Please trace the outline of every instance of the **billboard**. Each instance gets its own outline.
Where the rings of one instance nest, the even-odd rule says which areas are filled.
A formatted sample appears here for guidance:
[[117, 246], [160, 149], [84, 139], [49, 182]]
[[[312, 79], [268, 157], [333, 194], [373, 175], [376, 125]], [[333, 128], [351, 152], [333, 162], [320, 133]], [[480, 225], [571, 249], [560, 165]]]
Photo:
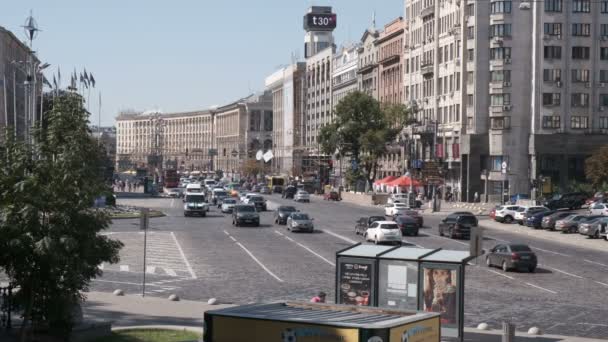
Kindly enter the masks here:
[[332, 13], [309, 13], [304, 16], [304, 29], [308, 31], [332, 31], [336, 28], [337, 24], [337, 18], [336, 14]]
[[340, 304], [356, 305], [361, 306], [369, 306], [373, 292], [373, 264], [368, 262], [363, 261], [361, 262], [347, 260], [339, 264], [338, 281], [339, 289], [340, 291], [338, 297]]

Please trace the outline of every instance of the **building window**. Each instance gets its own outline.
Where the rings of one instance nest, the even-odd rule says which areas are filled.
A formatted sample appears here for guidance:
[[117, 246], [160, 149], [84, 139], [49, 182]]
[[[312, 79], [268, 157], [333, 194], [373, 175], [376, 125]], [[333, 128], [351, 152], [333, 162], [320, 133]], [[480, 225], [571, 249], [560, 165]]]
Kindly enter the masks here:
[[573, 24], [572, 25], [572, 35], [575, 36], [590, 36], [590, 24], [580, 23], [575, 23]]
[[571, 106], [574, 107], [588, 107], [589, 105], [589, 94], [585, 93], [573, 93], [571, 96]]
[[600, 59], [603, 60], [608, 60], [608, 48], [606, 47], [601, 47], [600, 50]]
[[495, 71], [491, 71], [491, 82], [511, 82], [510, 75], [511, 77], [510, 70], [497, 70]]
[[572, 69], [572, 82], [589, 82], [589, 70], [587, 69]]
[[561, 101], [561, 94], [559, 93], [543, 93], [543, 105], [546, 106], [556, 106], [560, 105]]
[[599, 128], [602, 129], [608, 129], [608, 117], [606, 116], [601, 116], [603, 117], [599, 117]]
[[544, 46], [544, 58], [547, 59], [561, 59], [561, 46]]
[[500, 130], [509, 129], [510, 127], [510, 117], [492, 117], [490, 118], [491, 122], [491, 129], [495, 129]]
[[490, 59], [493, 60], [499, 60], [510, 59], [511, 57], [511, 48], [509, 47], [499, 47], [495, 48], [491, 48], [490, 51]]
[[608, 83], [608, 70], [600, 70], [600, 82], [603, 83]]
[[573, 0], [572, 3], [572, 11], [575, 13], [589, 13], [590, 11], [590, 0]]
[[600, 101], [599, 106], [606, 107], [608, 107], [608, 94], [599, 94], [600, 97]]
[[490, 25], [490, 38], [497, 37], [511, 37], [511, 24], [496, 24], [494, 25]]
[[490, 156], [490, 163], [491, 171], [501, 171], [502, 169], [503, 156]]
[[466, 11], [466, 15], [469, 16], [474, 16], [475, 11], [474, 10], [474, 4], [467, 4]]
[[491, 12], [492, 14], [505, 13], [511, 13], [512, 2], [510, 1], [495, 1], [491, 2]]
[[603, 37], [608, 37], [608, 24], [601, 24], [600, 27], [600, 36]]
[[548, 12], [562, 12], [562, 0], [546, 0], [544, 1], [545, 5], [545, 11]]
[[543, 72], [543, 81], [548, 82], [554, 82], [561, 81], [561, 69], [544, 69]]
[[467, 53], [468, 57], [468, 61], [474, 61], [474, 49], [468, 49]]
[[474, 31], [474, 26], [468, 26], [467, 29], [467, 39], [474, 39], [474, 35], [475, 29]]
[[589, 59], [590, 55], [590, 47], [574, 46], [572, 48], [572, 58], [575, 59], [585, 59], [585, 60]]
[[510, 95], [509, 93], [505, 93], [503, 94], [491, 94], [491, 105], [494, 106], [498, 106], [509, 105], [510, 103]]
[[467, 106], [472, 107], [474, 104], [474, 95], [472, 94], [468, 94], [467, 97]]
[[608, 13], [608, 1], [603, 0], [603, 1], [600, 2], [600, 5], [601, 13]]
[[561, 117], [559, 116], [554, 115], [552, 116], [543, 116], [542, 119], [542, 127], [545, 128], [553, 129], [560, 128], [561, 126]]
[[574, 129], [587, 129], [588, 127], [588, 117], [580, 116], [572, 116], [571, 119], [571, 128]]
[[546, 35], [553, 36], [559, 38], [561, 38], [562, 32], [562, 24], [560, 23], [544, 23], [544, 34]]

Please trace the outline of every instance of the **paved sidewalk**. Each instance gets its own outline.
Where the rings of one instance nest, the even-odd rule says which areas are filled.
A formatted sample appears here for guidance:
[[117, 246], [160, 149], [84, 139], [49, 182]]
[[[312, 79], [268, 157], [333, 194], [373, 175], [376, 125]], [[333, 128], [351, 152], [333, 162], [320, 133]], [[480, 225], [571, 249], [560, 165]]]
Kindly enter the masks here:
[[[174, 302], [167, 299], [148, 297], [143, 298], [137, 295], [115, 296], [111, 293], [89, 292], [83, 308], [85, 318], [96, 322], [105, 321], [113, 322], [113, 328], [133, 328], [138, 327], [184, 329], [200, 332], [203, 325], [203, 317], [206, 310], [218, 309], [231, 306], [232, 305], [210, 305], [204, 302], [190, 301], [182, 301]], [[567, 342], [582, 342], [603, 341], [598, 339], [591, 339], [550, 335], [534, 336], [528, 335], [524, 332], [518, 332], [515, 341], [546, 342], [560, 341]], [[496, 342], [501, 341], [501, 330], [482, 331], [472, 328], [465, 328], [465, 341], [476, 342]]]

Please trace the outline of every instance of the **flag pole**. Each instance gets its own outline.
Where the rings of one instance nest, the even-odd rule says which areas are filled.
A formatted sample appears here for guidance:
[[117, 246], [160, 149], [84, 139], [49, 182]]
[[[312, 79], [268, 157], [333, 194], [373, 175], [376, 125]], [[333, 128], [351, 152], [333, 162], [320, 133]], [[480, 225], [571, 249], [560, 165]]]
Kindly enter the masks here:
[[8, 122], [7, 99], [6, 80], [6, 75], [3, 75], [3, 93], [4, 111], [5, 131], [8, 127]]
[[99, 138], [99, 143], [101, 146], [101, 111], [102, 105], [101, 96], [101, 92], [99, 92], [99, 99], [98, 116], [98, 131], [99, 135], [98, 140]]

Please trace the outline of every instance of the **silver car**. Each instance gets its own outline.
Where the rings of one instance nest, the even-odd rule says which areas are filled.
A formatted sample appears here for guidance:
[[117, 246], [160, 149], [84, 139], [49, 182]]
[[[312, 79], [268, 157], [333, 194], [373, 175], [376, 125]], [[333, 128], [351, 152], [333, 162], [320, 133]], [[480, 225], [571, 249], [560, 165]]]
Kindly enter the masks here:
[[606, 233], [606, 228], [608, 224], [608, 217], [604, 218], [597, 218], [593, 220], [579, 224], [579, 233], [583, 235], [589, 236], [591, 238], [598, 238]]
[[294, 197], [294, 201], [299, 202], [310, 202], [310, 196], [308, 192], [304, 191], [301, 190], [296, 193]]
[[287, 222], [287, 229], [290, 231], [306, 231], [312, 233], [314, 229], [313, 220], [308, 214], [299, 212], [294, 212], [288, 217]]
[[237, 200], [232, 198], [226, 198], [225, 200], [224, 198], [221, 204], [221, 212], [224, 213], [231, 213], [236, 205], [237, 204]]

